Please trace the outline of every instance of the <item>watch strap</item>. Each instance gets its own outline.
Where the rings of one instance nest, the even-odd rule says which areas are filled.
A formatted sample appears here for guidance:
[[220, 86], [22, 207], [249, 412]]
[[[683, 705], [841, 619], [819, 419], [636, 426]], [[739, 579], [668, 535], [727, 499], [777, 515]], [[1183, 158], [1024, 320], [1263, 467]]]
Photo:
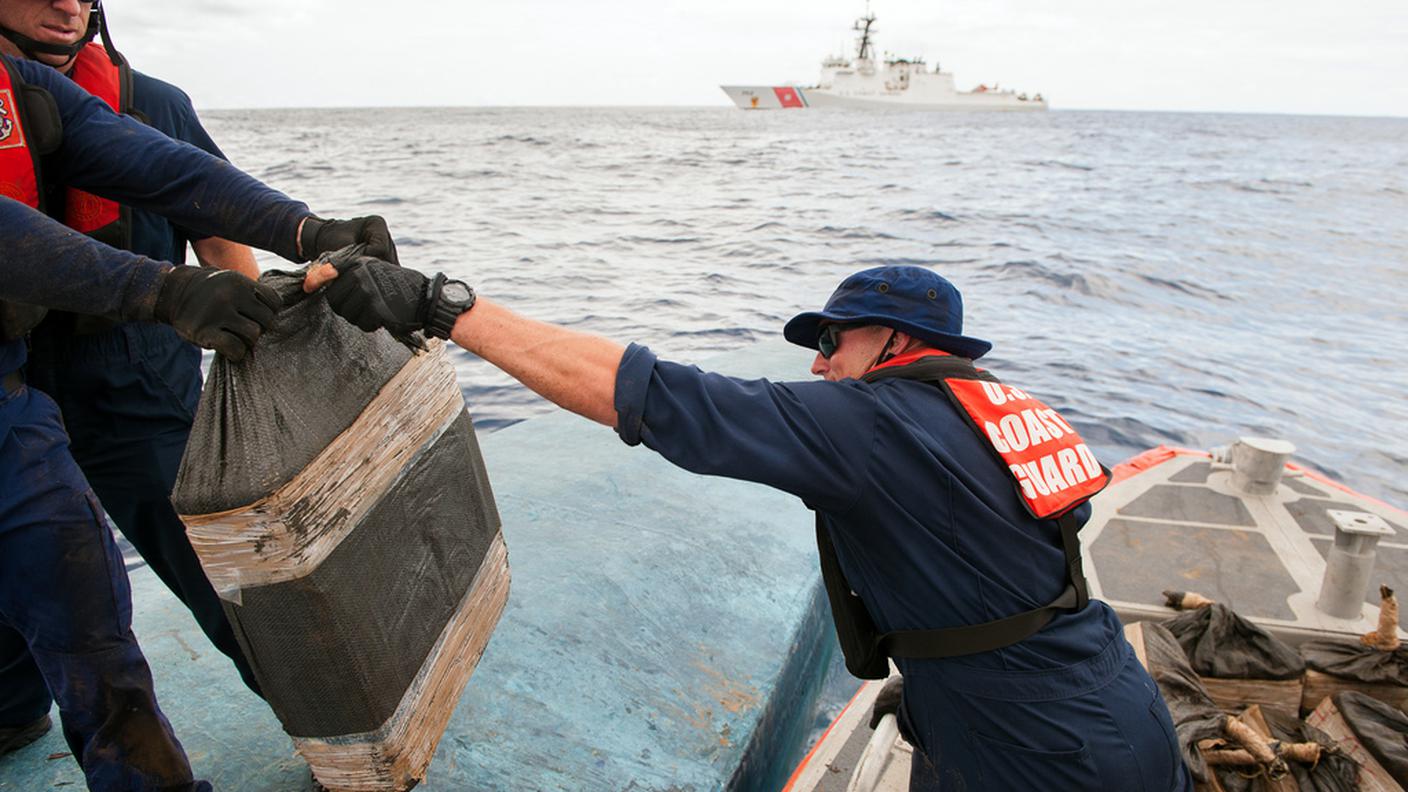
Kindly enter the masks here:
[[474, 291], [465, 285], [469, 292], [468, 303], [450, 303], [443, 299], [444, 286], [450, 280], [442, 273], [438, 273], [428, 284], [427, 304], [428, 308], [424, 324], [427, 335], [442, 339], [449, 339], [454, 326], [460, 315], [472, 307], [475, 300]]

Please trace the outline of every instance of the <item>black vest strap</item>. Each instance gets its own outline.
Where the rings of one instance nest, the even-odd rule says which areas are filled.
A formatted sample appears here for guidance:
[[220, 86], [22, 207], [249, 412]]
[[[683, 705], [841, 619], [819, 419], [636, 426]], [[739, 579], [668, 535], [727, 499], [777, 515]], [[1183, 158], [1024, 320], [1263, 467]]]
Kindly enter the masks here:
[[882, 653], [889, 656], [917, 659], [946, 658], [980, 653], [1013, 645], [1038, 632], [1060, 612], [1082, 610], [1088, 602], [1088, 594], [1083, 574], [1075, 520], [1068, 513], [1059, 519], [1070, 578], [1067, 587], [1058, 598], [1045, 606], [993, 621], [963, 627], [929, 630], [897, 631], [878, 636], [878, 644]]
[[854, 676], [863, 679], [883, 679], [889, 675], [889, 660], [880, 645], [880, 635], [862, 600], [850, 587], [841, 568], [827, 529], [817, 515], [816, 534], [822, 575], [847, 670]]
[[[827, 530], [818, 514], [816, 530], [822, 574], [848, 671], [861, 679], [879, 679], [888, 676], [888, 658], [935, 659], [975, 654], [1014, 645], [1043, 629], [1058, 613], [1084, 610], [1089, 600], [1078, 535], [1079, 526], [1070, 510], [1056, 518], [1060, 532], [1067, 574], [1067, 586], [1059, 597], [1045, 606], [981, 624], [941, 629], [896, 631], [881, 635], [860, 597], [854, 593], [844, 575]], [[929, 358], [902, 367], [869, 372], [864, 378], [867, 382], [890, 377], [928, 381], [940, 386], [945, 375], [997, 381], [991, 374], [974, 368], [970, 360], [948, 356]]]

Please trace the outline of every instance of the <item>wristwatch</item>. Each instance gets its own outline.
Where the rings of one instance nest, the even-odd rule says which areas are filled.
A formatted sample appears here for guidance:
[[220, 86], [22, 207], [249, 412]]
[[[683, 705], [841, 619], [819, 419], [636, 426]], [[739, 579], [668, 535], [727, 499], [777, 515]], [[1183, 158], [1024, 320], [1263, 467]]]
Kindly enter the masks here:
[[472, 288], [462, 281], [449, 279], [441, 272], [435, 276], [429, 283], [428, 303], [429, 307], [425, 323], [425, 332], [434, 338], [448, 339], [459, 316], [473, 307], [477, 296]]

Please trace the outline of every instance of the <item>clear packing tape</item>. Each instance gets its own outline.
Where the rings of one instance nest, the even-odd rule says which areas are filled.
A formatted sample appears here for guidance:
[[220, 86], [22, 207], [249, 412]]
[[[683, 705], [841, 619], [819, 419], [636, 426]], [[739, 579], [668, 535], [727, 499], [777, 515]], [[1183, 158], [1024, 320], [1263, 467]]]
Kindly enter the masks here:
[[418, 355], [383, 331], [364, 333], [333, 313], [321, 293], [303, 294], [301, 272], [266, 272], [260, 280], [278, 291], [285, 305], [252, 354], [237, 364], [219, 357], [211, 369], [172, 498], [266, 699], [319, 781], [333, 792], [404, 792], [423, 779], [436, 747], [506, 605], [511, 577], [498, 512], [455, 370], [442, 343], [434, 341]]
[[415, 355], [381, 390], [353, 425], [344, 431], [296, 476], [267, 497], [241, 508], [211, 514], [182, 515], [190, 541], [219, 597], [232, 603], [243, 604], [242, 589], [297, 579], [318, 566], [404, 473], [414, 455], [429, 445], [453, 423], [463, 409], [463, 397], [441, 342], [434, 341], [429, 352]]

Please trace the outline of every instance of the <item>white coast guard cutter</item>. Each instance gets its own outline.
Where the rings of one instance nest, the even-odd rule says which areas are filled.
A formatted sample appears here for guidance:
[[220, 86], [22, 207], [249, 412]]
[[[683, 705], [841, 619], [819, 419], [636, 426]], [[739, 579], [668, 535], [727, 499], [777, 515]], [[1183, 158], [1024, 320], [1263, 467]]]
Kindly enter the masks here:
[[869, 14], [855, 22], [854, 29], [858, 34], [856, 58], [829, 56], [823, 60], [820, 78], [816, 86], [720, 86], [740, 109], [801, 109], [813, 107], [838, 107], [862, 109], [1012, 111], [1039, 111], [1047, 109], [1047, 103], [1040, 93], [1032, 95], [980, 85], [971, 91], [957, 91], [952, 73], [942, 71], [937, 65], [930, 71], [922, 58], [909, 59], [885, 57], [881, 63], [876, 62], [874, 41], [876, 16]]

